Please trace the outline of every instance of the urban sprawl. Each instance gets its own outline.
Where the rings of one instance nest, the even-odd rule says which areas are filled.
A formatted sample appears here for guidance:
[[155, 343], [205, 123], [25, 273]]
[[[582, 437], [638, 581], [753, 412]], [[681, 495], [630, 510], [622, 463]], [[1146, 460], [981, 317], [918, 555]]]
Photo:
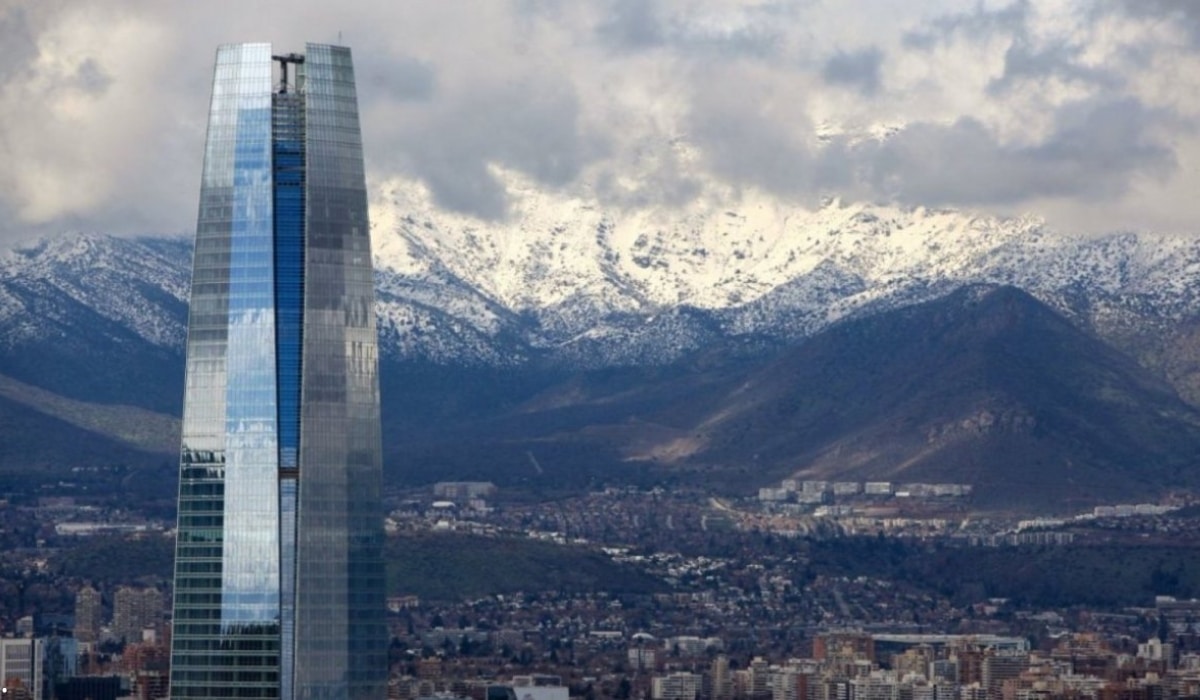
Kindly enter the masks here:
[[[1011, 599], [964, 593], [941, 595], [873, 575], [837, 576], [812, 568], [800, 544], [921, 540], [952, 548], [1076, 547], [1098, 541], [1190, 538], [1193, 520], [1171, 517], [1192, 504], [1184, 497], [1162, 503], [1091, 508], [1077, 515], [1049, 518], [972, 515], [970, 485], [787, 481], [746, 500], [683, 490], [610, 489], [558, 500], [508, 499], [490, 482], [447, 482], [430, 489], [390, 493], [386, 526], [389, 542], [444, 537], [447, 543], [527, 542], [593, 555], [655, 583], [642, 589], [615, 578], [585, 590], [530, 587], [445, 600], [393, 588], [386, 604], [391, 636], [389, 697], [400, 699], [554, 700], [606, 698], [672, 700], [1050, 700], [1055, 698], [1145, 700], [1200, 696], [1200, 601], [1155, 594], [1133, 606], [1060, 606], [1034, 609]], [[165, 698], [169, 673], [170, 575], [115, 581], [89, 579], [56, 566], [60, 553], [115, 539], [134, 545], [174, 538], [168, 521], [78, 493], [6, 500], [1, 512], [6, 581], [0, 660], [6, 699]], [[505, 568], [472, 573], [504, 584]]]

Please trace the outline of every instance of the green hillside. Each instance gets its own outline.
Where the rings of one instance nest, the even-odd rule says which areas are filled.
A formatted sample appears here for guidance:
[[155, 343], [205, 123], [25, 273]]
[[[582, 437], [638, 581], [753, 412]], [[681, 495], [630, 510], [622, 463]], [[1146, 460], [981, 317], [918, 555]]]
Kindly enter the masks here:
[[389, 539], [386, 556], [388, 568], [388, 591], [394, 595], [416, 595], [423, 599], [445, 601], [517, 592], [557, 591], [567, 593], [601, 591], [617, 594], [642, 594], [665, 590], [665, 585], [640, 571], [616, 564], [600, 553], [580, 547], [512, 537], [497, 538], [448, 533], [423, 533]]

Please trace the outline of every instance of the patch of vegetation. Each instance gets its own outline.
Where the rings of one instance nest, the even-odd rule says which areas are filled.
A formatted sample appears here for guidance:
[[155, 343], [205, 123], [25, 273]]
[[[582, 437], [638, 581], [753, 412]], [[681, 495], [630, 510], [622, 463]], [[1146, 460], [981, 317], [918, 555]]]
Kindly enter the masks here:
[[143, 582], [147, 579], [169, 580], [173, 577], [174, 539], [155, 534], [147, 536], [112, 536], [81, 539], [78, 546], [64, 550], [55, 557], [51, 564], [58, 574], [85, 579], [109, 585], [138, 582]]
[[[602, 554], [586, 548], [512, 537], [496, 538], [449, 533], [425, 533], [389, 539], [385, 553], [390, 593], [419, 595], [423, 599], [448, 601], [499, 593], [557, 591], [565, 593], [603, 591], [618, 595], [640, 595], [664, 590], [666, 585], [636, 568], [615, 564]], [[104, 586], [170, 580], [173, 573], [174, 540], [156, 535], [80, 538], [75, 545], [56, 554], [50, 564], [53, 574], [92, 581]]]
[[523, 592], [556, 591], [567, 593], [602, 591], [618, 595], [647, 594], [666, 589], [663, 583], [636, 569], [614, 563], [600, 553], [580, 547], [512, 537], [496, 538], [450, 533], [422, 533], [390, 539], [387, 547], [388, 589], [391, 594], [415, 594], [423, 599], [450, 601], [496, 594]]
[[1172, 595], [1185, 598], [1200, 597], [1200, 548], [1148, 544], [1135, 546], [1124, 544], [976, 548], [904, 543], [900, 540], [863, 537], [813, 542], [810, 551], [809, 572], [830, 575], [875, 577], [932, 589], [961, 603], [978, 602], [979, 596], [1010, 598], [1017, 606], [1046, 607], [1090, 606], [1109, 607], [1151, 604], [1154, 595]]

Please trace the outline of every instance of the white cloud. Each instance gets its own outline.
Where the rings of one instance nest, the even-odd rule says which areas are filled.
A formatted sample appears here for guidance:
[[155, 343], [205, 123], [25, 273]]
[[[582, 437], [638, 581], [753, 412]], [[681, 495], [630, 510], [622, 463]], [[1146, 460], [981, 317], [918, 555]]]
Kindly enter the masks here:
[[[979, 2], [969, 7], [950, 0], [872, 0], [852, 6], [812, 1], [653, 0], [468, 2], [464, 0], [416, 0], [401, 4], [296, 0], [283, 13], [277, 4], [14, 0], [0, 10], [0, 236], [82, 227], [125, 233], [189, 230], [193, 223], [212, 57], [217, 43], [267, 39], [283, 50], [307, 41], [342, 41], [355, 49], [370, 180], [379, 183], [398, 177], [422, 181], [441, 206], [487, 218], [504, 217], [511, 199], [506, 171], [541, 186], [599, 198], [611, 206], [685, 208], [690, 200], [758, 188], [799, 206], [827, 195], [1041, 213], [1065, 228], [1092, 230], [1111, 227], [1187, 229], [1200, 213], [1190, 194], [1200, 185], [1200, 140], [1189, 125], [1200, 111], [1199, 16], [1184, 2]], [[884, 143], [862, 138], [882, 126], [901, 127]]]

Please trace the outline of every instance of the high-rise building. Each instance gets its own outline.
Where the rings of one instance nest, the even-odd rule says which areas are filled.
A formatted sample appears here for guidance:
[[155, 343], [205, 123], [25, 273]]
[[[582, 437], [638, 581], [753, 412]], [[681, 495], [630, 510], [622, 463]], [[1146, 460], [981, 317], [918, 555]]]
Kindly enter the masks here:
[[42, 697], [54, 700], [58, 697], [55, 692], [56, 685], [78, 674], [79, 670], [80, 650], [80, 641], [72, 637], [56, 635], [42, 639]]
[[125, 675], [131, 680], [131, 695], [137, 700], [159, 700], [169, 696], [169, 663], [168, 652], [165, 648], [154, 643], [126, 645], [122, 655], [122, 659]]
[[733, 686], [728, 656], [720, 653], [714, 660], [711, 666], [711, 674], [712, 684], [711, 695], [714, 700], [729, 700], [733, 694]]
[[188, 333], [171, 661], [172, 698], [376, 699], [385, 697], [387, 667], [380, 495], [381, 467], [376, 333], [365, 183], [354, 74], [348, 48], [308, 43], [303, 54], [274, 55], [269, 44], [222, 45], [217, 53], [200, 196]]
[[1029, 665], [1029, 653], [1008, 651], [996, 653], [990, 650], [983, 658], [982, 671], [982, 685], [986, 690], [988, 700], [1000, 700], [1003, 696], [1003, 686], [1005, 681], [1016, 680]]
[[112, 633], [127, 643], [139, 643], [143, 641], [146, 631], [151, 630], [156, 636], [162, 623], [164, 608], [163, 594], [155, 588], [144, 588], [120, 587], [113, 597], [113, 618]]
[[[655, 700], [695, 700], [701, 694], [703, 677], [698, 674], [684, 671], [680, 671], [661, 676], [655, 676], [652, 680], [652, 690], [651, 697]], [[520, 690], [517, 695], [520, 697]]]
[[42, 700], [43, 672], [43, 652], [44, 640], [31, 638], [0, 638], [0, 694], [5, 698], [32, 700]]
[[89, 585], [85, 585], [76, 593], [75, 604], [75, 622], [74, 635], [76, 639], [82, 642], [97, 642], [102, 617], [101, 596], [97, 590]]

